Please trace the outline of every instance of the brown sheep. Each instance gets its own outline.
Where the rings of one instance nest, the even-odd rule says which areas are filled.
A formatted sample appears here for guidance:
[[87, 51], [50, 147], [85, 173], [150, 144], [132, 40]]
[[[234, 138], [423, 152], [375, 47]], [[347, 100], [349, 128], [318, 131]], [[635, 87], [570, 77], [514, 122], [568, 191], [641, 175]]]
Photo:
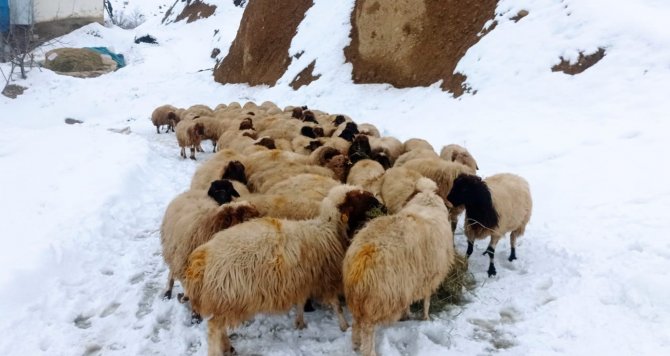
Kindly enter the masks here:
[[156, 128], [157, 134], [161, 134], [159, 130], [160, 126], [167, 125], [167, 128], [165, 132], [169, 132], [171, 129], [174, 133], [174, 128], [179, 120], [179, 118], [176, 113], [178, 109], [171, 105], [163, 105], [158, 107], [152, 112], [151, 119], [152, 122]]
[[182, 158], [186, 158], [185, 148], [190, 146], [190, 158], [195, 160], [195, 153], [197, 146], [198, 148], [204, 134], [204, 124], [196, 122], [192, 120], [181, 120], [176, 126], [176, 134], [178, 143], [181, 149], [180, 154]]

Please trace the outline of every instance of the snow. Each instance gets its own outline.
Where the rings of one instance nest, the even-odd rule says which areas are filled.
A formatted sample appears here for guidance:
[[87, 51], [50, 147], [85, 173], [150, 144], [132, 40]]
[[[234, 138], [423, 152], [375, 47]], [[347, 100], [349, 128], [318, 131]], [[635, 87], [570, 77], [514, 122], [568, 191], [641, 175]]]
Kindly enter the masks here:
[[[468, 296], [469, 302], [432, 316], [431, 322], [406, 321], [378, 329], [376, 350], [383, 355], [493, 354], [532, 355], [571, 354], [653, 355], [670, 354], [670, 243], [664, 234], [670, 226], [670, 170], [664, 162], [670, 148], [667, 142], [670, 84], [670, 33], [665, 29], [670, 7], [666, 1], [646, 0], [623, 4], [599, 0], [501, 0], [498, 6], [497, 27], [466, 53], [458, 68], [478, 94], [454, 99], [435, 84], [426, 88], [395, 89], [387, 85], [353, 85], [341, 49], [348, 43], [349, 12], [355, 2], [317, 0], [304, 19], [289, 51], [291, 55], [304, 51], [274, 88], [213, 83], [211, 49], [219, 46], [223, 58], [236, 33], [243, 10], [221, 0], [213, 17], [191, 23], [160, 24], [171, 1], [131, 0], [113, 2], [115, 10], [144, 13], [147, 22], [132, 30], [90, 24], [63, 37], [59, 46], [107, 46], [125, 55], [128, 66], [114, 73], [91, 79], [72, 78], [33, 68], [18, 84], [30, 88], [15, 100], [0, 96], [0, 198], [0, 316], [0, 355], [73, 354], [97, 355], [206, 354], [206, 325], [190, 326], [188, 309], [174, 301], [160, 300], [167, 275], [157, 233], [166, 204], [187, 187], [198, 162], [180, 160], [173, 134], [157, 135], [148, 118], [152, 109], [167, 102], [179, 106], [273, 100], [281, 106], [301, 104], [376, 124], [385, 134], [400, 138], [423, 137], [438, 147], [448, 143], [465, 144], [477, 159], [482, 177], [505, 171], [519, 174], [529, 180], [534, 198], [534, 214], [517, 250], [518, 260], [511, 263], [505, 259], [510, 243], [503, 239], [497, 247], [498, 277], [487, 279], [486, 241], [477, 243], [469, 266], [479, 285]], [[293, 331], [291, 315], [259, 316], [234, 331], [232, 341], [239, 354], [290, 355], [351, 354], [350, 330], [342, 334], [330, 310], [306, 314], [307, 330]], [[580, 51], [590, 53], [605, 47], [606, 58], [580, 75], [570, 76], [549, 70], [562, 57], [575, 61]], [[294, 92], [288, 86], [294, 75], [315, 59], [319, 80]], [[160, 45], [134, 44], [133, 38], [149, 33], [157, 38]], [[508, 19], [523, 8], [530, 14], [517, 23]], [[456, 237], [458, 251], [466, 250], [461, 232]], [[64, 125], [67, 117], [85, 121], [79, 125]], [[107, 130], [131, 127], [129, 136]]]

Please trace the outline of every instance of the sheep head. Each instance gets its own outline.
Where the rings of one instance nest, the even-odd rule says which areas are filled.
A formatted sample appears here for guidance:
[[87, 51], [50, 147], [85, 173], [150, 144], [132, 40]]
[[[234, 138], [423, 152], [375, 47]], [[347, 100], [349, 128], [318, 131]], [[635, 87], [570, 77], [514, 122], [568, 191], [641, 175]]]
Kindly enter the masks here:
[[479, 169], [477, 164], [474, 158], [466, 151], [454, 151], [452, 154], [451, 161], [461, 163], [476, 170], [478, 170]]
[[308, 126], [303, 126], [300, 131], [300, 133], [303, 137], [304, 136], [315, 139], [317, 136], [312, 127]]
[[236, 202], [220, 206], [219, 211], [217, 214], [217, 220], [215, 225], [218, 230], [222, 230], [255, 218], [260, 217], [260, 214], [256, 208], [248, 202], [244, 201], [240, 202]]
[[460, 174], [454, 181], [451, 189], [447, 197], [448, 202], [454, 206], [459, 206], [464, 205], [466, 209], [466, 225], [473, 224], [472, 226], [479, 226], [490, 229], [495, 229], [498, 225], [499, 216], [494, 207], [490, 190], [484, 181], [479, 177], [475, 175], [465, 174]]
[[348, 122], [346, 125], [344, 130], [340, 133], [339, 137], [344, 139], [350, 142], [352, 142], [356, 134], [360, 133], [359, 132], [356, 124], [352, 122]]
[[231, 202], [234, 197], [240, 197], [239, 193], [235, 189], [232, 184], [229, 180], [223, 179], [225, 180], [217, 180], [212, 182], [208, 191], [208, 196], [215, 200], [220, 205]]
[[239, 130], [254, 130], [253, 122], [251, 118], [246, 118], [244, 119], [243, 119], [239, 126]]
[[254, 145], [257, 145], [265, 147], [269, 149], [276, 149], [275, 140], [269, 137], [264, 137], [259, 140], [259, 141], [254, 143]]
[[343, 200], [337, 207], [341, 215], [341, 220], [347, 224], [347, 236], [350, 241], [354, 233], [361, 228], [370, 219], [380, 215], [386, 214], [386, 207], [380, 201], [375, 198], [373, 194], [361, 189], [354, 189], [346, 193]]
[[346, 120], [344, 116], [342, 115], [337, 115], [333, 121], [332, 120], [332, 124], [335, 126], [338, 126], [345, 122]]
[[296, 107], [292, 109], [292, 116], [290, 117], [298, 119], [302, 119], [303, 113], [303, 109], [300, 107]]
[[341, 182], [345, 182], [351, 168], [353, 164], [346, 155], [338, 154], [329, 159], [328, 160], [325, 165], [326, 168], [328, 168], [335, 173], [335, 177]]
[[355, 136], [351, 145], [349, 148], [348, 153], [349, 158], [353, 164], [359, 161], [364, 159], [368, 159], [372, 157], [372, 152], [368, 137], [360, 134]]
[[308, 110], [303, 112], [302, 121], [307, 122], [311, 122], [317, 124], [318, 124], [318, 122], [315, 117], [314, 113], [311, 111]]
[[205, 128], [203, 123], [198, 122], [198, 123], [195, 124], [193, 128], [195, 135], [201, 137], [205, 135]]
[[311, 140], [308, 145], [304, 147], [306, 149], [310, 151], [314, 151], [318, 148], [324, 145], [323, 144], [321, 141], [317, 140]]
[[223, 179], [235, 180], [244, 184], [247, 184], [247, 180], [245, 172], [245, 166], [239, 161], [235, 160], [229, 162], [225, 168], [223, 173], [222, 178]]

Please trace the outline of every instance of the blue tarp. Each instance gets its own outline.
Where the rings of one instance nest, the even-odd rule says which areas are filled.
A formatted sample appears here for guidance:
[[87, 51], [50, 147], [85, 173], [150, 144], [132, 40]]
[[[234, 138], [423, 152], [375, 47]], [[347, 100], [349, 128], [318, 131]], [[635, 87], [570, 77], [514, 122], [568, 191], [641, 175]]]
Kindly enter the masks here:
[[0, 0], [0, 33], [5, 33], [9, 32], [10, 24], [10, 20], [9, 5], [8, 0]]
[[125, 66], [125, 60], [123, 55], [111, 52], [107, 47], [85, 47], [88, 49], [92, 50], [101, 54], [105, 54], [110, 56], [117, 64], [117, 69], [119, 69]]

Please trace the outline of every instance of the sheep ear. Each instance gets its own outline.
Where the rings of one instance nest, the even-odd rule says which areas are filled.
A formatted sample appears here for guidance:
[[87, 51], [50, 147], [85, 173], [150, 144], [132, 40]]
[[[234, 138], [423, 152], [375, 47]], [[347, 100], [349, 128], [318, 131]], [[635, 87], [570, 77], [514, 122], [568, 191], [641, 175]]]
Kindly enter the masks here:
[[451, 161], [453, 162], [454, 160], [455, 162], [458, 157], [458, 152], [454, 151], [453, 153], [452, 151]]

